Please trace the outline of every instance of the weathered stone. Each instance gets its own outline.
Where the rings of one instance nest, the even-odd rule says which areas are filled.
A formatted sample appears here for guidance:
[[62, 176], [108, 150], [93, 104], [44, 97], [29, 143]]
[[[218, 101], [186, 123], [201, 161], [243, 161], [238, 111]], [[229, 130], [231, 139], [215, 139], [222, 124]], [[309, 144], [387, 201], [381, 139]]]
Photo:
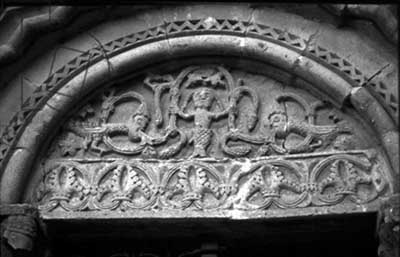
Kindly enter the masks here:
[[[0, 68], [0, 195], [0, 203], [30, 202], [39, 206], [41, 216], [48, 225], [54, 226], [53, 239], [69, 241], [73, 238], [98, 236], [93, 228], [105, 229], [108, 240], [118, 235], [125, 239], [146, 230], [157, 236], [168, 236], [158, 225], [170, 223], [173, 227], [199, 221], [204, 227], [191, 227], [194, 238], [203, 233], [206, 239], [191, 247], [183, 241], [174, 253], [143, 251], [141, 243], [137, 244], [138, 251], [119, 253], [113, 256], [219, 256], [224, 247], [206, 236], [217, 228], [226, 234], [252, 236], [250, 225], [247, 232], [226, 229], [225, 225], [213, 225], [219, 222], [260, 224], [269, 220], [269, 227], [256, 227], [264, 241], [273, 246], [273, 236], [279, 243], [282, 233], [263, 238], [274, 226], [291, 236], [298, 228], [278, 228], [283, 220], [308, 221], [324, 217], [343, 217], [373, 215], [379, 210], [381, 201], [399, 192], [399, 153], [397, 119], [398, 108], [397, 57], [395, 46], [384, 38], [371, 22], [346, 16], [351, 12], [360, 18], [374, 6], [342, 5], [339, 13], [332, 16], [318, 5], [248, 4], [210, 4], [142, 5], [99, 8], [51, 7], [7, 9], [0, 17], [0, 63], [7, 61], [9, 65]], [[27, 251], [45, 244], [35, 240], [38, 224], [25, 209], [9, 205], [0, 207], [0, 213], [5, 220], [2, 224], [2, 256], [13, 257], [21, 253], [43, 256], [42, 252]], [[382, 207], [380, 255], [398, 255], [394, 249], [398, 239], [398, 216], [386, 202]], [[394, 27], [389, 15], [376, 17], [369, 12], [366, 16], [390, 34]], [[356, 228], [354, 221], [339, 233], [353, 235], [349, 228]], [[78, 248], [53, 255], [70, 256], [79, 252]], [[95, 240], [102, 254], [107, 245]], [[357, 221], [366, 228], [374, 222]], [[70, 225], [81, 227], [81, 232], [75, 233]], [[315, 223], [307, 234], [315, 234]], [[371, 237], [367, 246], [374, 247]], [[79, 246], [91, 248], [82, 241]], [[230, 252], [228, 256], [244, 255]], [[309, 255], [322, 254], [310, 251]]]
[[[129, 87], [123, 85], [107, 88], [92, 99], [65, 124], [64, 130], [52, 145], [43, 162], [45, 175], [38, 192], [38, 201], [43, 212], [51, 212], [58, 209], [68, 211], [93, 211], [111, 209], [126, 211], [134, 209], [163, 212], [169, 217], [168, 209], [195, 211], [236, 209], [241, 210], [260, 210], [274, 207], [287, 208], [334, 205], [349, 200], [358, 204], [369, 204], [386, 193], [387, 183], [376, 162], [376, 151], [360, 150], [365, 146], [361, 130], [352, 120], [339, 111], [299, 89], [289, 89], [272, 80], [240, 70], [229, 69], [219, 65], [203, 65], [189, 66], [176, 73], [146, 76], [143, 81]], [[358, 191], [359, 185], [367, 185], [368, 190]], [[311, 162], [300, 160], [307, 157]]]
[[[39, 121], [43, 119], [51, 119], [55, 122], [61, 119], [62, 115], [78, 100], [72, 96], [85, 94], [99, 83], [104, 83], [106, 79], [111, 81], [112, 77], [123, 76], [128, 73], [129, 69], [135, 69], [133, 63], [143, 65], [147, 63], [151, 64], [151, 60], [159, 59], [164, 60], [170, 56], [183, 57], [195, 54], [203, 54], [220, 53], [219, 49], [233, 49], [225, 53], [235, 54], [235, 50], [238, 54], [247, 54], [256, 57], [256, 51], [260, 51], [259, 59], [268, 59], [273, 62], [290, 71], [296, 65], [290, 63], [291, 57], [293, 61], [293, 56], [289, 51], [287, 55], [284, 51], [270, 51], [268, 55], [263, 55], [261, 51], [258, 47], [253, 47], [254, 44], [245, 44], [244, 47], [249, 47], [252, 51], [243, 51], [243, 46], [239, 46], [232, 41], [230, 36], [193, 36], [195, 37], [180, 38], [172, 39], [158, 43], [143, 45], [133, 50], [99, 62], [90, 67], [88, 71], [82, 70], [82, 72], [63, 87], [53, 98], [48, 101], [52, 106], [56, 106], [60, 112], [54, 117], [49, 117], [44, 111], [39, 115], [46, 115], [42, 118], [33, 118], [33, 120]], [[308, 72], [315, 75], [304, 75], [307, 79], [319, 84], [324, 77], [319, 75], [323, 70], [324, 67], [312, 62], [305, 57], [300, 57], [297, 59], [307, 59], [304, 63], [307, 63], [315, 68], [307, 70], [295, 69], [299, 74]], [[324, 85], [329, 86], [329, 81], [341, 80], [334, 77], [334, 73], [330, 73], [333, 77], [326, 80], [317, 91], [333, 92], [338, 91], [335, 87], [326, 87]], [[24, 146], [33, 151], [34, 147], [38, 147], [34, 140], [24, 140]], [[182, 47], [183, 43], [191, 47]], [[32, 164], [26, 163], [26, 168]], [[62, 97], [66, 101], [59, 101]], [[43, 129], [41, 134], [46, 135]], [[340, 87], [347, 91], [346, 87]], [[328, 90], [327, 88], [332, 88], [333, 91]], [[297, 67], [304, 67], [301, 64]], [[46, 104], [47, 108], [51, 105]], [[346, 93], [337, 93], [341, 95]]]
[[[17, 162], [13, 162], [13, 159], [29, 161], [32, 161], [33, 156], [32, 152], [27, 149], [17, 149], [13, 154], [10, 159], [11, 162], [14, 163], [13, 165], [8, 165], [2, 174], [2, 178], [0, 186], [0, 195], [1, 203], [14, 203], [19, 201], [20, 196], [18, 192], [23, 191], [23, 184], [27, 182], [28, 173], [22, 172], [26, 167], [23, 166], [27, 163], [18, 161]], [[21, 181], [21, 183], [15, 185], [14, 181]]]
[[24, 204], [18, 205], [0, 205], [0, 218], [1, 226], [0, 230], [1, 252], [1, 256], [30, 256], [34, 248], [34, 244], [37, 238], [38, 232], [38, 223], [37, 219], [38, 215], [37, 209], [30, 205]]
[[400, 240], [400, 194], [394, 194], [389, 198], [382, 202], [378, 222], [378, 232], [380, 243], [378, 250], [378, 257], [396, 257], [400, 256], [399, 248]]
[[353, 89], [350, 96], [350, 100], [355, 108], [369, 121], [380, 135], [384, 135], [386, 132], [391, 131], [396, 129], [395, 125], [390, 117], [384, 109], [380, 105], [371, 95], [366, 88], [358, 87]]

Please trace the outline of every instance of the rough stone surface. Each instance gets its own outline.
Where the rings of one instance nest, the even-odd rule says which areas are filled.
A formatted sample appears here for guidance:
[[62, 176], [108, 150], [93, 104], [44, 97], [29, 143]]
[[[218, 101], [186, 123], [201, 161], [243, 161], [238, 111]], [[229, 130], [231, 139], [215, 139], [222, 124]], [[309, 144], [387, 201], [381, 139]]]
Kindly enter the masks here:
[[[58, 226], [69, 235], [75, 233], [60, 224], [100, 224], [104, 221], [123, 227], [126, 223], [149, 228], [147, 221], [176, 224], [180, 221], [223, 222], [305, 219], [336, 216], [344, 217], [369, 215], [381, 210], [379, 256], [399, 256], [394, 249], [398, 238], [398, 216], [392, 200], [399, 190], [398, 71], [396, 19], [390, 5], [327, 5], [202, 3], [160, 5], [93, 7], [40, 7], [6, 8], [0, 16], [0, 214], [7, 217], [2, 224], [1, 238], [2, 256], [20, 256], [20, 252], [43, 256], [49, 254], [27, 251], [35, 248], [36, 222], [25, 214], [8, 215], [17, 207], [3, 204], [26, 202], [37, 205], [45, 224]], [[179, 256], [220, 256], [222, 247], [210, 239], [191, 252]], [[112, 227], [113, 234], [123, 231]], [[151, 256], [141, 251], [138, 256]], [[96, 234], [86, 231], [83, 236]]]
[[[300, 89], [286, 87], [279, 82], [264, 76], [243, 70], [212, 64], [200, 64], [154, 75], [138, 74], [135, 78], [109, 87], [81, 105], [65, 123], [61, 132], [52, 143], [36, 172], [44, 169], [44, 176], [37, 192], [40, 207], [44, 212], [61, 211], [83, 211], [144, 209], [150, 213], [161, 212], [166, 217], [172, 217], [169, 209], [185, 210], [186, 215], [194, 211], [205, 211], [201, 216], [208, 217], [207, 210], [250, 210], [303, 208], [341, 204], [368, 204], [385, 194], [390, 187], [386, 180], [391, 176], [380, 171], [387, 169], [380, 159], [366, 131], [347, 115], [325, 102], [322, 95], [317, 98]], [[169, 66], [153, 67], [150, 73], [164, 69]]]

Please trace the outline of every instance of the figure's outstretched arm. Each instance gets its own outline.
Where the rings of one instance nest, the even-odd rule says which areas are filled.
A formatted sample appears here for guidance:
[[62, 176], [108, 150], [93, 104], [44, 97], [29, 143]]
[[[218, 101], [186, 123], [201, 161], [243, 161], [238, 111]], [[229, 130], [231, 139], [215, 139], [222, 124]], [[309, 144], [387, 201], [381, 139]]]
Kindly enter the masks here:
[[194, 117], [194, 114], [192, 113], [186, 113], [185, 110], [187, 107], [189, 103], [192, 99], [193, 97], [193, 93], [191, 93], [185, 100], [183, 104], [182, 108], [179, 108], [179, 105], [178, 107], [176, 103], [174, 107], [173, 105], [173, 112], [174, 112], [182, 118], [186, 119], [190, 119]]
[[193, 113], [186, 113], [181, 110], [178, 110], [177, 114], [182, 118], [187, 119], [191, 119], [195, 116], [194, 115]]
[[107, 133], [116, 133], [120, 132], [127, 133], [129, 130], [125, 123], [109, 123], [108, 124], [104, 124], [103, 127], [105, 127], [106, 134]]
[[182, 106], [182, 110], [185, 111], [188, 106], [190, 101], [193, 99], [193, 93], [194, 95], [193, 91], [184, 101], [183, 105]]
[[194, 117], [194, 114], [192, 113], [187, 113], [185, 112], [175, 104], [174, 104], [170, 106], [170, 112], [179, 116], [182, 118], [186, 119], [190, 119]]
[[226, 109], [224, 106], [221, 101], [217, 98], [213, 99], [216, 101], [217, 107], [222, 111], [212, 113], [212, 117], [213, 119], [217, 119], [221, 118], [225, 116], [232, 110], [233, 110], [233, 106], [230, 102], [229, 105]]
[[227, 115], [233, 108], [230, 104], [228, 107], [219, 112], [216, 112], [212, 114], [212, 118], [214, 119], [218, 119], [223, 117]]

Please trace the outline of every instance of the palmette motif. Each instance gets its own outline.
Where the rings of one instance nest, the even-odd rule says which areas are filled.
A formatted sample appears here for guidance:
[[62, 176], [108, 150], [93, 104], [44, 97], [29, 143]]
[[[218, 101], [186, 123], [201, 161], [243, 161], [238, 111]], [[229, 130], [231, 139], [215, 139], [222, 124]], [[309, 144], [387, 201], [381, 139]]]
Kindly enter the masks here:
[[135, 161], [124, 161], [120, 159], [109, 159], [106, 163], [100, 160], [88, 162], [82, 159], [64, 159], [55, 160], [46, 167], [47, 172], [38, 192], [38, 200], [42, 209], [49, 211], [59, 208], [70, 211], [119, 209], [123, 210], [136, 209], [178, 209], [183, 210], [228, 209], [250, 210], [274, 208], [289, 208], [333, 205], [345, 202], [360, 204], [371, 202], [387, 190], [387, 183], [379, 168], [371, 151], [346, 151], [339, 153], [331, 153], [315, 154], [304, 160], [302, 155], [294, 155], [287, 159], [267, 158], [263, 157], [252, 160], [226, 160], [222, 163], [216, 163], [212, 160], [180, 161], [164, 161], [158, 175], [152, 168], [153, 160]]

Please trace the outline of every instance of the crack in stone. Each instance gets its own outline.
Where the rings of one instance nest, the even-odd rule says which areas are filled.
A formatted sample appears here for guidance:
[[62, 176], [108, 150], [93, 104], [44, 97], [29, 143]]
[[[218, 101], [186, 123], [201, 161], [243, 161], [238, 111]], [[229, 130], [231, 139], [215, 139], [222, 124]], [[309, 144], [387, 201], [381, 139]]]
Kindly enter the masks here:
[[[301, 51], [300, 56], [298, 56], [290, 69], [290, 72], [291, 76], [289, 79], [288, 86], [291, 87], [292, 87], [294, 83], [298, 76], [294, 73], [294, 72], [299, 65], [300, 62], [302, 58], [306, 56], [306, 55], [309, 51], [309, 49], [316, 37], [319, 33], [319, 29], [318, 29], [313, 33], [311, 34], [305, 42], [305, 46], [303, 50]], [[283, 88], [285, 88], [286, 87], [284, 83]]]
[[52, 60], [50, 66], [49, 72], [47, 77], [49, 78], [51, 75], [53, 71], [54, 65], [58, 50], [58, 46], [54, 51], [52, 58]]
[[383, 71], [384, 70], [391, 65], [389, 63], [385, 65], [373, 74], [368, 78], [367, 77], [366, 81], [360, 86], [363, 87], [367, 84], [377, 76], [381, 74]]
[[254, 18], [254, 14], [256, 10], [253, 6], [249, 6], [249, 7], [251, 10], [251, 11], [248, 18], [246, 22], [246, 26], [244, 31], [243, 34], [240, 44], [240, 56], [243, 57], [245, 56], [244, 49], [245, 51], [246, 44], [246, 40], [248, 36], [249, 30], [251, 25], [253, 25], [255, 20]]
[[170, 40], [170, 37], [168, 31], [168, 22], [165, 17], [165, 11], [166, 10], [162, 9], [162, 21], [164, 26], [165, 32], [165, 38], [167, 42], [168, 48], [168, 50], [167, 51], [169, 56], [172, 56]]
[[23, 93], [23, 76], [20, 76], [20, 108], [22, 111], [24, 102], [23, 100], [24, 96], [23, 95], [24, 91]]
[[44, 104], [53, 110], [55, 110], [55, 111], [60, 113], [63, 111], [51, 105], [47, 102]]
[[88, 75], [88, 69], [89, 69], [92, 56], [92, 53], [89, 53], [89, 56], [88, 61], [85, 66], [86, 66], [83, 80], [81, 86], [82, 87], [84, 87], [86, 83], [87, 73]]
[[254, 18], [254, 14], [256, 10], [254, 7], [250, 6], [251, 11], [248, 19], [247, 22], [246, 28], [244, 33], [244, 37], [247, 37], [250, 25], [253, 25], [255, 20]]
[[81, 54], [84, 54], [88, 51], [83, 51], [72, 47], [61, 45], [63, 46], [59, 46], [58, 49], [63, 49], [72, 51], [77, 52]]
[[32, 85], [37, 88], [41, 86], [41, 84], [37, 82], [35, 82], [31, 79], [27, 77], [23, 76], [24, 81], [25, 80]]
[[63, 93], [57, 91], [53, 93], [55, 94], [52, 96], [57, 95], [71, 98], [76, 98], [72, 95], [71, 95]]
[[[99, 39], [95, 36], [92, 33], [88, 32], [88, 35], [94, 39], [97, 43], [102, 53], [102, 54], [106, 60], [107, 63], [108, 73], [111, 75], [114, 69], [113, 68], [106, 51], [103, 45]], [[88, 63], [89, 64], [90, 62], [90, 57]]]

